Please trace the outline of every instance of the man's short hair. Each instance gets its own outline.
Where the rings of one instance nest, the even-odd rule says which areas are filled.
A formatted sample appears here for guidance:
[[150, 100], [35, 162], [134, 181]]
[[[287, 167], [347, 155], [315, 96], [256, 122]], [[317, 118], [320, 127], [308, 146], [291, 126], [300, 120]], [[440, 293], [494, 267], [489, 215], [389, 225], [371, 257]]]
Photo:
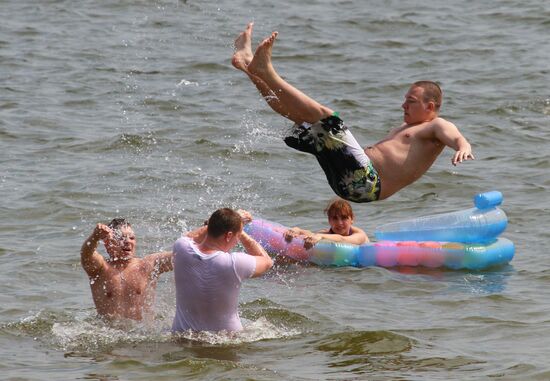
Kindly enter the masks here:
[[123, 218], [114, 218], [107, 226], [113, 230], [119, 230], [124, 227], [131, 227], [131, 224]]
[[213, 213], [208, 220], [207, 231], [208, 235], [212, 237], [216, 238], [226, 233], [231, 232], [236, 233], [241, 231], [243, 226], [241, 216], [235, 211], [229, 208], [220, 208]]
[[418, 81], [413, 84], [413, 86], [420, 87], [424, 89], [423, 98], [423, 102], [427, 103], [431, 101], [434, 102], [435, 106], [436, 112], [438, 112], [442, 104], [442, 91], [439, 85], [432, 81]]

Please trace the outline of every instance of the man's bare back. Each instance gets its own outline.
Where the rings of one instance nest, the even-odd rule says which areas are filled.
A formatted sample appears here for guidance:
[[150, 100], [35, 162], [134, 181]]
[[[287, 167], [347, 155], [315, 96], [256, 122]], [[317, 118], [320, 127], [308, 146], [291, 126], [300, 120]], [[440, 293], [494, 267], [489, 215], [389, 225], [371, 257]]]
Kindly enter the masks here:
[[[390, 132], [386, 138], [358, 154], [356, 141], [331, 109], [318, 103], [288, 83], [279, 76], [272, 65], [271, 52], [278, 33], [274, 32], [259, 44], [254, 55], [251, 50], [252, 23], [235, 39], [235, 52], [232, 59], [233, 66], [246, 73], [272, 109], [283, 116], [295, 122], [297, 127], [291, 136], [284, 139], [287, 145], [304, 152], [315, 154], [322, 167], [333, 190], [342, 197], [354, 202], [366, 202], [384, 199], [420, 178], [430, 167], [446, 146], [455, 149], [452, 161], [453, 165], [474, 158], [470, 145], [458, 130], [455, 125], [438, 116], [442, 98], [441, 90], [435, 82], [425, 81], [416, 82], [409, 88], [402, 106], [404, 113], [404, 124]], [[346, 168], [338, 162], [353, 162], [352, 167]], [[321, 124], [310, 129], [309, 124]]]
[[[112, 229], [104, 224], [97, 224], [95, 230], [84, 243], [81, 250], [81, 261], [84, 269], [88, 275], [93, 298], [98, 314], [110, 320], [130, 319], [135, 320], [141, 320], [152, 312], [158, 276], [164, 272], [172, 270], [171, 252], [164, 252], [151, 254], [143, 258], [135, 258], [135, 235], [130, 225], [126, 224]], [[98, 243], [101, 239], [104, 243], [110, 258], [106, 259], [96, 251]]]

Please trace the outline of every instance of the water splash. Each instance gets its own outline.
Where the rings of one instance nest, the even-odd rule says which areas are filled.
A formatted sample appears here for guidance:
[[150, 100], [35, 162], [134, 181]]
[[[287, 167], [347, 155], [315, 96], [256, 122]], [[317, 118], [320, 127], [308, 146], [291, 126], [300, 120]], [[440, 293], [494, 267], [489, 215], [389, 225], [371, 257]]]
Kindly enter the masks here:
[[35, 340], [57, 350], [84, 356], [109, 352], [118, 347], [147, 343], [171, 343], [183, 339], [210, 345], [233, 345], [295, 336], [301, 334], [300, 323], [290, 328], [277, 322], [270, 322], [274, 319], [254, 313], [254, 319], [243, 319], [244, 330], [237, 332], [196, 332], [188, 331], [174, 336], [170, 330], [173, 312], [164, 311], [168, 306], [160, 306], [161, 313], [145, 321], [122, 320], [115, 322], [110, 322], [100, 319], [93, 310], [87, 311], [82, 311], [72, 314], [41, 310], [16, 322], [2, 325], [0, 329], [9, 331], [16, 335], [30, 336]]
[[187, 79], [182, 79], [177, 85], [177, 87], [186, 86], [193, 86], [198, 87], [200, 83], [192, 81], [185, 80]]
[[246, 343], [251, 343], [268, 339], [277, 339], [295, 336], [301, 334], [301, 331], [295, 328], [291, 329], [276, 326], [265, 317], [261, 317], [254, 321], [244, 321], [244, 330], [237, 332], [228, 332], [224, 331], [218, 332], [198, 332], [188, 331], [180, 333], [174, 337], [180, 339], [184, 339], [214, 345], [234, 345]]

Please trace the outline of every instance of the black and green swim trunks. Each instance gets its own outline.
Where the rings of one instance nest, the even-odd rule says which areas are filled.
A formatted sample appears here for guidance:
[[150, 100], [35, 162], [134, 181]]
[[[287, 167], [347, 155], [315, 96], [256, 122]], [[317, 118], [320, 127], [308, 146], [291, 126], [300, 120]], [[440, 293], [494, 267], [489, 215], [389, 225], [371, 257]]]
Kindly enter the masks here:
[[306, 123], [293, 126], [290, 132], [284, 139], [285, 143], [290, 147], [300, 151], [314, 154], [325, 173], [330, 186], [337, 195], [346, 200], [359, 203], [375, 201], [379, 199], [381, 188], [380, 180], [376, 170], [369, 158], [340, 118], [336, 114], [312, 124]]

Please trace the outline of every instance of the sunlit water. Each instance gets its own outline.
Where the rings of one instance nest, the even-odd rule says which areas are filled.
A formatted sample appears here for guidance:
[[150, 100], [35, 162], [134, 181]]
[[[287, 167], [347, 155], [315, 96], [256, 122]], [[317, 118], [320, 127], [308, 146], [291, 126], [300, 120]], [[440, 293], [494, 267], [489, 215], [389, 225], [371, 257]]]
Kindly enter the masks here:
[[[550, 275], [547, 256], [550, 171], [549, 137], [550, 115], [550, 3], [541, 0], [485, 2], [463, 0], [434, 3], [389, 1], [222, 2], [170, 1], [52, 2], [5, 1], [0, 4], [0, 216], [0, 373], [3, 379], [179, 380], [184, 379], [332, 380], [549, 379]], [[263, 278], [245, 282], [239, 306], [246, 330], [237, 334], [186, 334], [177, 339], [169, 333], [176, 297], [171, 273], [161, 276], [153, 321], [108, 325], [95, 315], [87, 278], [80, 266], [79, 247], [94, 225], [120, 215], [130, 219], [137, 233], [139, 255], [170, 247], [182, 232], [198, 224], [219, 206], [244, 207], [259, 216], [284, 224], [316, 229], [326, 226], [322, 210], [332, 194], [314, 158], [288, 149], [280, 140], [287, 122], [270, 111], [245, 77], [230, 66], [233, 39], [249, 20], [255, 21], [255, 43], [274, 29], [280, 32], [274, 53], [275, 65], [284, 77], [315, 98], [337, 110], [363, 145], [374, 143], [401, 120], [400, 104], [410, 82], [420, 79], [439, 80], [445, 93], [443, 116], [454, 122], [471, 142], [477, 160], [452, 167], [448, 149], [422, 179], [382, 203], [355, 206], [357, 224], [370, 233], [382, 223], [471, 207], [475, 193], [495, 189], [502, 191], [510, 224], [504, 235], [516, 243], [516, 256], [509, 266], [481, 272], [368, 268], [326, 268], [280, 265]]]

